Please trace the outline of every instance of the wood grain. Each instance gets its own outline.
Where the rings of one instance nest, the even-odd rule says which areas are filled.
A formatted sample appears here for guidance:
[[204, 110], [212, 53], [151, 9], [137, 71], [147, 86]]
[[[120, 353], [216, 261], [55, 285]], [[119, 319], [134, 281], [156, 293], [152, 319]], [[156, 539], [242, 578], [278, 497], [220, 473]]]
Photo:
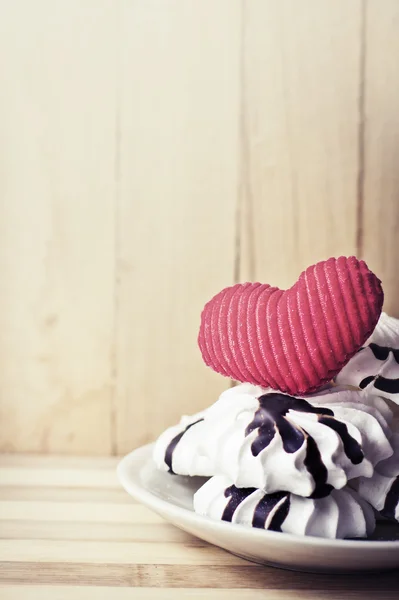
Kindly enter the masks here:
[[[69, 501], [78, 502], [97, 502], [98, 498], [98, 490], [101, 489], [103, 501], [122, 504], [126, 502], [126, 495], [122, 489], [107, 489], [99, 487], [91, 489], [85, 488], [63, 487], [45, 486], [47, 487], [35, 486], [30, 486], [26, 488], [24, 486], [24, 499], [32, 501], [40, 501], [63, 502]], [[20, 486], [11, 486], [0, 486], [0, 499], [8, 501], [16, 499], [20, 493]]]
[[[152, 439], [181, 416], [209, 405], [230, 382], [203, 366], [196, 342], [201, 307], [214, 293], [236, 280], [257, 279], [288, 287], [308, 264], [332, 255], [361, 254], [384, 282], [386, 310], [399, 317], [399, 280], [395, 262], [396, 232], [399, 225], [398, 124], [399, 9], [396, 0], [334, 0], [202, 0], [69, 0], [17, 0], [0, 5], [0, 451], [76, 454], [121, 454]], [[24, 470], [30, 501], [44, 501], [43, 484], [54, 501], [83, 501], [79, 489], [93, 497], [93, 485], [107, 490], [107, 499], [123, 503], [115, 484], [102, 482], [102, 474], [88, 465], [78, 482], [67, 468], [63, 484], [51, 458], [35, 472]], [[9, 469], [7, 487], [0, 487], [0, 496], [7, 502], [18, 488]]]
[[105, 502], [99, 503], [75, 502], [29, 501], [29, 506], [25, 500], [16, 500], [10, 501], [4, 500], [2, 503], [2, 512], [0, 516], [0, 521], [5, 520], [12, 521], [26, 518], [27, 505], [29, 507], [31, 518], [40, 521], [47, 522], [56, 520], [59, 522], [86, 522], [140, 523], [142, 524], [149, 523], [156, 524], [161, 522], [161, 518], [154, 513], [148, 511], [141, 505], [130, 501], [118, 506], [118, 510], [112, 511], [114, 504]]
[[[163, 522], [141, 522], [137, 523], [123, 522], [94, 522], [86, 521], [83, 528], [81, 521], [41, 521], [32, 519], [8, 520], [2, 520], [0, 525], [2, 538], [8, 540], [34, 540], [40, 537], [41, 540], [54, 540], [112, 542], [151, 542], [174, 543], [178, 542], [187, 543], [189, 537], [186, 533]], [[192, 537], [192, 543], [200, 546], [201, 542]], [[96, 494], [100, 496], [97, 489]]]
[[[214, 590], [207, 589], [205, 593], [203, 588], [193, 589], [182, 588], [162, 589], [140, 588], [136, 593], [140, 594], [140, 600], [175, 600], [177, 596], [180, 599], [203, 599], [205, 596], [211, 600], [240, 600], [244, 598], [250, 600], [295, 600], [303, 598], [310, 600], [322, 600], [326, 598], [331, 598], [333, 596], [324, 594], [321, 590], [313, 591], [308, 589], [302, 596], [293, 590], [255, 590], [251, 588]], [[109, 600], [110, 588], [95, 586], [86, 587], [80, 586], [34, 586], [28, 585], [23, 587], [10, 585], [0, 586], [3, 600], [22, 600], [26, 599], [33, 600], [54, 600], [54, 597], [58, 600]], [[112, 588], [112, 600], [131, 600], [135, 591], [127, 587], [123, 588]], [[395, 592], [384, 593], [383, 600], [396, 600]], [[345, 597], [349, 600], [360, 597], [355, 593], [348, 592]], [[364, 598], [373, 598], [367, 592]]]
[[220, 593], [221, 597], [227, 600], [231, 589], [250, 590], [261, 590], [265, 594], [279, 594], [283, 599], [285, 593], [289, 599], [293, 596], [298, 599], [317, 598], [331, 600], [344, 595], [347, 598], [373, 600], [376, 596], [385, 600], [397, 598], [398, 588], [397, 573], [382, 574], [377, 577], [335, 576], [300, 573], [289, 573], [285, 571], [251, 564], [244, 566], [206, 566], [206, 570], [202, 566], [160, 565], [126, 565], [110, 564], [104, 565], [72, 563], [42, 563], [5, 562], [0, 564], [0, 580], [6, 584], [33, 585], [101, 586], [110, 587], [128, 587], [139, 588], [139, 593], [144, 588], [160, 588], [167, 595], [169, 589], [202, 589], [203, 594], [216, 589], [224, 590], [224, 596]]
[[[100, 487], [110, 489], [120, 489], [115, 470], [119, 459], [110, 458], [100, 470], [93, 462], [82, 464], [78, 472], [76, 469], [76, 462], [64, 461], [60, 461], [57, 468], [57, 463], [53, 461], [37, 468], [37, 459], [25, 461], [26, 467], [22, 468], [14, 465], [14, 461], [10, 463], [4, 462], [0, 459], [0, 486], [18, 484], [22, 480], [25, 486], [35, 486], [39, 485], [50, 486], [58, 486], [68, 489], [73, 488], [81, 488]], [[18, 455], [25, 460], [26, 455]], [[62, 464], [62, 471], [58, 468]]]
[[[30, 600], [54, 600], [54, 597], [58, 600], [109, 600], [110, 589], [95, 586], [88, 587], [76, 586], [71, 587], [61, 586], [26, 586], [22, 587], [18, 586], [7, 585], [0, 588], [2, 595], [2, 600], [22, 600], [26, 597]], [[261, 590], [247, 589], [206, 590], [206, 597], [210, 600], [240, 600], [244, 597], [250, 600], [294, 600], [298, 598], [295, 591]], [[140, 600], [176, 600], [176, 596], [180, 599], [204, 599], [204, 588], [195, 589], [175, 588], [170, 590], [164, 589], [139, 588]], [[112, 588], [112, 596], [113, 600], [131, 600], [133, 592], [131, 588]], [[321, 597], [319, 592], [314, 593], [310, 592], [306, 597], [310, 600], [314, 599], [319, 600]], [[386, 596], [387, 599], [395, 597], [393, 596]], [[349, 594], [348, 599], [353, 598]]]
[[107, 540], [105, 544], [99, 544], [97, 540], [65, 540], [17, 539], [5, 539], [0, 541], [0, 561], [22, 561], [28, 563], [78, 562], [82, 564], [127, 564], [146, 565], [150, 564], [161, 565], [200, 565], [205, 566], [244, 565], [245, 561], [218, 548], [204, 544], [181, 543], [171, 542], [120, 541], [116, 542]]
[[364, 123], [364, 203], [361, 227], [362, 252], [369, 264], [381, 278], [385, 294], [384, 310], [397, 317], [399, 316], [399, 281], [396, 261], [397, 235], [399, 224], [399, 174], [398, 165], [399, 143], [399, 72], [397, 67], [399, 54], [399, 4], [394, 0], [388, 0], [382, 3], [366, 2], [365, 29], [365, 92], [364, 104], [365, 108]]
[[302, 270], [311, 264], [334, 255], [356, 254], [358, 154], [358, 112], [359, 72], [361, 60], [361, 0], [328, 2], [309, 0], [299, 3], [294, 0], [254, 0], [245, 3], [243, 47], [244, 76], [243, 81], [242, 153], [242, 195], [241, 199], [242, 225], [241, 279], [261, 280], [284, 287], [292, 285]]
[[0, 6], [0, 234], [0, 363], [0, 449], [11, 451], [89, 453], [106, 453], [111, 451], [111, 362], [114, 292], [114, 195], [115, 117], [115, 13], [113, 0], [94, 2], [38, 0], [34, 3], [18, 0]]
[[182, 415], [208, 406], [229, 383], [204, 367], [196, 344], [201, 309], [205, 301], [222, 287], [233, 282], [234, 272], [235, 215], [238, 189], [238, 137], [240, 34], [240, 3], [235, 0], [206, 0], [202, 2], [167, 0], [163, 2], [123, 3], [121, 42], [120, 137], [118, 223], [119, 240], [116, 373], [117, 389], [115, 404], [117, 452], [122, 453], [147, 442]]
[[[377, 597], [386, 600], [397, 598], [399, 587], [397, 572], [357, 576], [346, 576], [287, 572], [250, 563], [193, 537], [165, 522], [145, 508], [133, 503], [120, 504], [107, 501], [109, 488], [89, 484], [80, 492], [90, 491], [92, 499], [85, 502], [65, 499], [64, 504], [50, 499], [37, 502], [29, 500], [33, 485], [24, 483], [26, 466], [23, 456], [20, 460], [21, 475], [18, 490], [11, 485], [13, 502], [0, 500], [0, 596], [3, 600], [68, 599], [137, 598], [146, 600], [167, 600], [171, 598], [199, 598], [208, 597], [212, 600], [232, 600], [236, 598], [276, 600], [332, 600], [339, 597], [357, 600], [367, 600]], [[35, 457], [31, 480], [36, 480], [43, 493], [58, 487], [62, 495], [66, 490], [59, 479], [52, 489], [41, 477], [34, 477], [35, 470], [44, 471], [49, 465], [48, 457]], [[73, 467], [64, 459], [59, 461], [58, 472], [75, 471], [74, 479], [79, 481], [88, 466], [87, 459], [82, 459], [80, 468], [78, 458], [73, 458]], [[105, 474], [106, 481], [110, 481], [114, 468], [109, 459], [90, 459], [91, 468]], [[8, 468], [0, 456], [3, 472], [9, 468], [15, 472], [19, 468], [16, 456]], [[0, 479], [2, 490], [8, 489], [9, 485]], [[56, 463], [51, 459], [52, 468], [56, 468]], [[91, 509], [92, 517], [87, 516]]]

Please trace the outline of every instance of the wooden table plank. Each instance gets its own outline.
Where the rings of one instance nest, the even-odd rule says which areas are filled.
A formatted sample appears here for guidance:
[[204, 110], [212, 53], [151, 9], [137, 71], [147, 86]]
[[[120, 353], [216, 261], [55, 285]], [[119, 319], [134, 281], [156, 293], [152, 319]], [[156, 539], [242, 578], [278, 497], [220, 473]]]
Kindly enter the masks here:
[[[283, 591], [288, 593], [295, 592], [297, 598], [301, 600], [309, 597], [307, 593], [318, 593], [318, 598], [334, 599], [341, 598], [376, 598], [383, 600], [391, 593], [398, 595], [398, 574], [393, 572], [377, 575], [371, 574], [363, 576], [315, 574], [286, 571], [245, 562], [241, 565], [210, 565], [206, 566], [173, 564], [174, 565], [108, 564], [84, 564], [77, 562], [28, 563], [21, 561], [6, 561], [0, 564], [0, 580], [3, 584], [90, 586], [102, 586], [114, 588], [131, 586], [137, 588], [158, 588], [162, 589], [177, 588], [201, 588], [205, 590], [254, 589]], [[230, 597], [226, 594], [226, 600]]]
[[[91, 587], [75, 586], [25, 586], [7, 585], [0, 588], [2, 600], [110, 600], [109, 588], [95, 586]], [[190, 599], [195, 600], [204, 598], [204, 588], [195, 589], [179, 588], [168, 589], [141, 588], [136, 596], [132, 596], [132, 588], [116, 588], [112, 590], [112, 600], [129, 600], [139, 595], [140, 600], [163, 600]], [[298, 598], [296, 591], [265, 590], [254, 590], [249, 588], [245, 589], [206, 590], [206, 600], [244, 600], [248, 598], [252, 600], [294, 600]], [[315, 592], [310, 591], [306, 597], [310, 600], [318, 600], [322, 598], [319, 591]], [[354, 596], [348, 595], [348, 600]], [[394, 600], [395, 596], [388, 597]]]
[[120, 488], [113, 463], [110, 467], [98, 469], [88, 468], [40, 468], [27, 466], [15, 467], [8, 466], [0, 468], [0, 486], [15, 485], [22, 482], [24, 486], [34, 485], [68, 487], [76, 487], [89, 488], [93, 487], [102, 488]]
[[19, 469], [26, 467], [33, 469], [33, 473], [38, 470], [45, 469], [66, 470], [70, 469], [75, 471], [75, 475], [79, 477], [81, 472], [86, 469], [109, 471], [112, 475], [120, 459], [119, 457], [111, 456], [98, 457], [84, 456], [77, 456], [50, 454], [2, 453], [0, 456], [0, 467], [15, 467]]
[[64, 522], [52, 521], [40, 522], [32, 521], [28, 520], [3, 521], [0, 526], [1, 538], [6, 539], [33, 540], [38, 539], [45, 540], [106, 541], [111, 542], [130, 541], [143, 542], [189, 542], [205, 543], [183, 531], [165, 522], [158, 523], [156, 527], [151, 523], [116, 523], [88, 522], [82, 527], [82, 522]]
[[107, 542], [100, 544], [95, 541], [63, 540], [18, 540], [0, 540], [0, 561], [23, 561], [27, 563], [45, 562], [49, 563], [78, 561], [82, 564], [90, 563], [107, 564], [126, 564], [189, 565], [239, 565], [246, 564], [245, 560], [226, 552], [218, 547], [209, 545], [202, 541], [180, 543], [168, 542]]
[[101, 521], [105, 522], [150, 523], [156, 524], [164, 521], [154, 513], [147, 508], [141, 505], [133, 503], [121, 504], [116, 506], [110, 503], [96, 503], [74, 502], [67, 503], [61, 502], [56, 503], [50, 502], [0, 501], [0, 521], [5, 520], [25, 519], [28, 515], [30, 520], [42, 521], [57, 520], [62, 522], [64, 521], [85, 522], [92, 521], [97, 522]]
[[212, 600], [258, 599], [273, 600], [331, 600], [337, 598], [363, 600], [376, 597], [388, 600], [398, 598], [399, 576], [397, 572], [376, 575], [346, 576], [289, 572], [253, 564], [193, 537], [167, 523], [146, 508], [134, 502], [114, 483], [116, 460], [66, 458], [42, 457], [0, 457], [0, 475], [7, 475], [0, 483], [0, 599], [5, 600], [52, 600], [123, 599], [161, 600], [208, 597]]
[[53, 503], [60, 502], [107, 503], [118, 504], [131, 504], [135, 501], [121, 488], [109, 489], [102, 488], [62, 487], [33, 485], [29, 486], [15, 485], [0, 486], [0, 501], [20, 501], [22, 497], [24, 501], [44, 502], [48, 501]]

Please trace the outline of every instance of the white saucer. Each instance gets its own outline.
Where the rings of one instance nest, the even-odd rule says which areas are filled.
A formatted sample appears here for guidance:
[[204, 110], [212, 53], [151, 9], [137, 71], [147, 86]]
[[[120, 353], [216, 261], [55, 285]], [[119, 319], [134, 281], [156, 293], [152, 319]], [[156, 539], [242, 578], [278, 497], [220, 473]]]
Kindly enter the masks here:
[[118, 466], [118, 475], [122, 485], [130, 495], [178, 527], [194, 535], [251, 561], [288, 569], [315, 572], [344, 572], [376, 571], [399, 568], [399, 528], [396, 524], [380, 523], [372, 540], [330, 540], [313, 537], [304, 537], [250, 528], [225, 522], [214, 521], [194, 513], [192, 501], [194, 493], [205, 480], [201, 478], [181, 477], [157, 470], [151, 458], [152, 445], [147, 445], [136, 450], [124, 457]]

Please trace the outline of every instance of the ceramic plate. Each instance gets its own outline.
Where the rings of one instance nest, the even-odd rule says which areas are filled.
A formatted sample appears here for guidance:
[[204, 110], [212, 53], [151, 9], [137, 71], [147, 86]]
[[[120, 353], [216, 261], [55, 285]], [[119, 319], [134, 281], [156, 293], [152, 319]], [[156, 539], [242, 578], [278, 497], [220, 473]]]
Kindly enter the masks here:
[[122, 459], [118, 467], [118, 474], [121, 484], [131, 496], [151, 509], [176, 526], [206, 541], [251, 561], [288, 569], [315, 572], [353, 572], [399, 568], [399, 526], [387, 522], [379, 524], [373, 538], [369, 540], [330, 540], [313, 537], [296, 536], [289, 534], [255, 529], [225, 522], [214, 521], [208, 518], [195, 514], [193, 510], [193, 494], [206, 479], [177, 476], [157, 470], [152, 460], [152, 445], [147, 445], [134, 451]]

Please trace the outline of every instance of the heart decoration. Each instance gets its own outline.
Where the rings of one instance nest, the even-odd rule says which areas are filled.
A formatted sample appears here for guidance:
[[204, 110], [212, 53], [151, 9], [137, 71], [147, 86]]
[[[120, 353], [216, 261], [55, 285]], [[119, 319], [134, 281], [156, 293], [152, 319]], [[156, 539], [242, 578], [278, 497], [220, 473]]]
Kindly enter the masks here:
[[198, 341], [205, 363], [217, 372], [240, 382], [247, 382], [275, 389], [295, 395], [312, 392], [332, 379], [359, 349], [374, 330], [382, 309], [383, 293], [380, 280], [368, 268], [365, 262], [354, 257], [339, 257], [320, 262], [307, 268], [292, 287], [286, 290], [259, 283], [244, 283], [225, 288], [215, 296], [205, 305], [202, 315]]

